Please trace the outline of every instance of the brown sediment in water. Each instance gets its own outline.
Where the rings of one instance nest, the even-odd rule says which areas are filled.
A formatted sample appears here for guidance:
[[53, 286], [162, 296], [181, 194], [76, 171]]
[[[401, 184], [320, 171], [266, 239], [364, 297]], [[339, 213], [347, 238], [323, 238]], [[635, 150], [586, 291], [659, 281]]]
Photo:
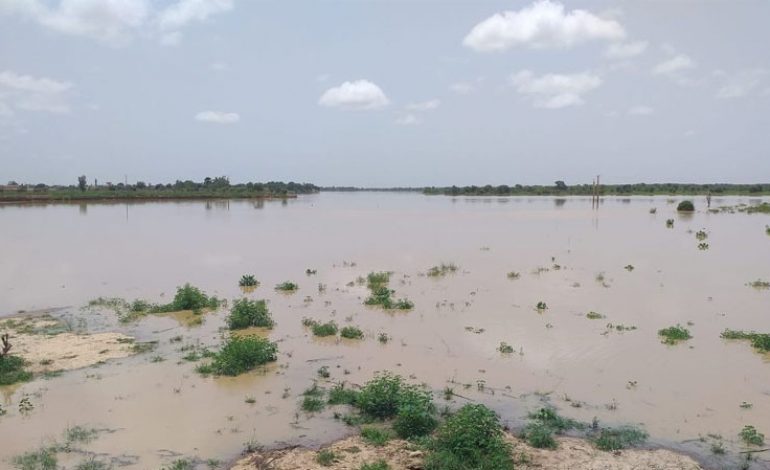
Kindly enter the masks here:
[[5, 318], [0, 324], [0, 330], [9, 334], [12, 347], [10, 352], [23, 358], [28, 364], [26, 368], [31, 372], [36, 373], [51, 371], [72, 370], [90, 366], [111, 359], [123, 358], [133, 354], [131, 346], [133, 338], [123, 334], [112, 332], [88, 333], [83, 334], [66, 331], [61, 331], [62, 325], [60, 321], [49, 316], [45, 315], [40, 317], [30, 316]]
[[[557, 438], [558, 448], [553, 450], [533, 448], [509, 433], [505, 438], [512, 446], [512, 454], [518, 469], [598, 470], [603, 469], [626, 470], [653, 469], [682, 470], [697, 470], [703, 468], [690, 457], [664, 449], [628, 449], [616, 452], [607, 452], [596, 449], [584, 439], [565, 437]], [[363, 464], [376, 462], [381, 459], [387, 462], [391, 470], [417, 470], [423, 468], [424, 451], [417, 449], [415, 445], [403, 440], [393, 440], [382, 446], [372, 446], [357, 436], [340, 440], [324, 448], [332, 451], [338, 459], [329, 467], [316, 462], [317, 450], [299, 447], [252, 453], [236, 462], [230, 470], [272, 469], [277, 470], [358, 470]]]

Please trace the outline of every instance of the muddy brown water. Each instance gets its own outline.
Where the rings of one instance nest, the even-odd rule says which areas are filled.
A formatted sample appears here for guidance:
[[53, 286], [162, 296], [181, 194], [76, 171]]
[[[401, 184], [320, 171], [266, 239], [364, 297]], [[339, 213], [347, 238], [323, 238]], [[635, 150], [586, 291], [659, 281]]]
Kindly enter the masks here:
[[[765, 232], [770, 216], [705, 213], [703, 198], [694, 198], [699, 211], [690, 216], [678, 215], [668, 198], [606, 198], [597, 211], [586, 198], [456, 198], [405, 193], [323, 193], [285, 201], [238, 201], [18, 206], [0, 206], [0, 316], [61, 306], [56, 315], [85, 319], [91, 331], [119, 331], [159, 344], [155, 351], [0, 390], [0, 402], [9, 413], [0, 417], [0, 467], [9, 466], [9, 458], [61, 437], [67, 426], [84, 425], [106, 430], [81, 449], [128, 468], [158, 468], [180, 457], [230, 461], [250, 442], [266, 446], [287, 444], [321, 445], [349, 433], [329, 409], [312, 417], [299, 411], [299, 397], [326, 364], [334, 379], [363, 384], [377, 371], [389, 370], [431, 386], [440, 405], [447, 385], [463, 396], [454, 398], [453, 407], [471, 400], [490, 404], [514, 428], [523, 424], [526, 413], [548, 401], [567, 416], [589, 422], [595, 417], [603, 424], [640, 424], [650, 433], [652, 442], [695, 454], [708, 466], [721, 469], [741, 448], [737, 434], [748, 423], [770, 437], [770, 357], [755, 352], [748, 343], [721, 340], [724, 328], [770, 331], [770, 291], [747, 287], [749, 281], [770, 278], [770, 238]], [[153, 316], [122, 326], [111, 311], [80, 308], [98, 296], [167, 301], [185, 281], [228, 300], [242, 295], [236, 284], [242, 273], [254, 273], [262, 285], [247, 296], [267, 299], [277, 327], [266, 334], [280, 345], [277, 364], [234, 378], [201, 378], [178, 349], [184, 344], [220, 345], [226, 310], [206, 314], [202, 326], [188, 326], [180, 316]], [[369, 271], [392, 270], [391, 287], [416, 303], [413, 311], [389, 313], [362, 305], [366, 286], [346, 284]], [[300, 324], [303, 317], [357, 325], [367, 333], [364, 341], [316, 339]], [[693, 339], [673, 347], [661, 344], [657, 329], [689, 322]], [[714, 457], [699, 436], [721, 434], [729, 451], [727, 457]], [[457, 272], [438, 279], [424, 276], [429, 267], [445, 262], [460, 266]], [[299, 292], [289, 295], [276, 292], [272, 286], [287, 280], [299, 283]], [[16, 403], [26, 395], [35, 406], [31, 413], [19, 414]], [[699, 250], [694, 231], [707, 230], [709, 250]], [[745, 197], [714, 200], [716, 206], [754, 202]], [[59, 455], [65, 465], [75, 464], [85, 453]], [[514, 346], [515, 354], [502, 355], [496, 350], [502, 341]], [[608, 330], [607, 323], [638, 327], [632, 331]], [[393, 338], [385, 345], [376, 340], [381, 331]], [[605, 319], [587, 320], [589, 310], [601, 313]], [[543, 313], [534, 308], [539, 300], [549, 305]], [[509, 271], [520, 272], [520, 279], [507, 279]], [[675, 219], [674, 229], [665, 227], [667, 218]]]

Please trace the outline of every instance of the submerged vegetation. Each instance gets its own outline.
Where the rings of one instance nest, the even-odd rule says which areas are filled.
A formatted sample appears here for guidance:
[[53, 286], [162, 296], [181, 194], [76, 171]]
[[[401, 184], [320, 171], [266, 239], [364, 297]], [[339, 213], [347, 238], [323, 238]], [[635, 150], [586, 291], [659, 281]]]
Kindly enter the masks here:
[[199, 365], [196, 370], [200, 373], [206, 375], [210, 374], [217, 375], [235, 376], [253, 369], [261, 365], [277, 360], [277, 344], [266, 339], [253, 336], [239, 337], [235, 336], [229, 338], [220, 350], [212, 354], [210, 363]]
[[677, 211], [680, 212], [693, 212], [695, 209], [693, 202], [688, 200], [684, 200], [679, 203], [677, 207]]
[[648, 434], [644, 431], [632, 426], [623, 426], [616, 428], [607, 428], [603, 429], [594, 437], [593, 441], [597, 448], [606, 451], [616, 451], [641, 444], [647, 439]]
[[770, 289], [770, 282], [763, 280], [760, 279], [753, 281], [748, 284], [749, 286], [759, 290]]
[[209, 296], [199, 288], [187, 283], [177, 288], [174, 298], [169, 304], [155, 304], [139, 299], [129, 302], [120, 298], [99, 298], [91, 300], [88, 305], [92, 307], [100, 307], [112, 309], [118, 315], [119, 321], [126, 323], [136, 320], [148, 314], [157, 313], [168, 313], [188, 310], [199, 313], [205, 310], [215, 310], [226, 302], [214, 296]]
[[366, 281], [368, 290], [370, 290], [370, 296], [365, 299], [364, 304], [372, 306], [379, 306], [387, 310], [397, 309], [400, 310], [409, 310], [413, 308], [414, 304], [406, 298], [394, 300], [391, 296], [396, 292], [388, 287], [390, 277], [390, 273], [386, 272], [372, 272], [368, 274]]
[[756, 446], [760, 446], [764, 444], [764, 434], [758, 432], [754, 426], [750, 425], [746, 425], [739, 434], [739, 436], [746, 445]]
[[[678, 183], [635, 183], [637, 184], [600, 185], [600, 195], [705, 195], [710, 192], [716, 195], [759, 195], [770, 194], [770, 184], [700, 184]], [[591, 196], [594, 192], [594, 184], [568, 185], [560, 181], [553, 185], [525, 185], [473, 186], [427, 187], [423, 189], [423, 193], [428, 195], [473, 196], [502, 196], [533, 195], [537, 196], [554, 195], [562, 196], [573, 195]]]
[[364, 335], [363, 331], [357, 327], [353, 326], [344, 326], [340, 331], [340, 336], [344, 338], [351, 339], [363, 339]]
[[678, 342], [687, 340], [692, 338], [689, 331], [685, 328], [678, 324], [677, 325], [659, 330], [658, 333], [659, 336], [664, 337], [662, 343], [672, 345], [677, 344]]
[[254, 275], [249, 274], [245, 274], [240, 278], [239, 282], [239, 286], [242, 287], [258, 287], [259, 283]]
[[761, 352], [770, 352], [770, 334], [765, 333], [765, 334], [753, 332], [745, 332], [743, 331], [726, 329], [725, 331], [721, 333], [721, 337], [725, 339], [746, 340], [750, 341], [754, 348]]
[[459, 269], [454, 263], [446, 264], [443, 263], [439, 265], [431, 267], [427, 272], [426, 275], [430, 277], [443, 277], [450, 273], [454, 273]]
[[290, 281], [286, 281], [284, 282], [279, 284], [275, 286], [275, 290], [283, 292], [291, 293], [296, 291], [300, 288], [297, 284]]
[[275, 325], [267, 306], [266, 300], [250, 300], [245, 298], [235, 301], [227, 319], [228, 328], [232, 330], [253, 327], [271, 328]]
[[21, 357], [9, 355], [12, 348], [7, 332], [0, 337], [0, 386], [13, 384], [19, 382], [24, 382], [32, 379], [32, 373], [25, 370], [26, 361]]

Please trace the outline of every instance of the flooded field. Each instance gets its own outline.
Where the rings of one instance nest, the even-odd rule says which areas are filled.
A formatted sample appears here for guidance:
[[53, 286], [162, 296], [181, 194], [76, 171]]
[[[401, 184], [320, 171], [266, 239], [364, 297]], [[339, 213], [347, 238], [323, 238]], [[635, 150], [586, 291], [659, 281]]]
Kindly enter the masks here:
[[[435, 390], [437, 402], [455, 407], [470, 401], [488, 404], [514, 430], [522, 426], [528, 413], [548, 402], [568, 417], [587, 422], [639, 425], [650, 434], [650, 443], [692, 454], [706, 468], [734, 468], [743, 445], [738, 434], [747, 424], [770, 436], [770, 357], [755, 350], [749, 342], [719, 338], [724, 329], [770, 332], [770, 290], [750, 286], [751, 281], [770, 280], [770, 215], [707, 212], [704, 198], [695, 198], [695, 214], [678, 214], [673, 198], [605, 198], [596, 210], [588, 198], [456, 198], [408, 193], [323, 193], [285, 201], [250, 201], [18, 206], [0, 206], [0, 318], [42, 310], [65, 322], [71, 331], [117, 333], [155, 344], [126, 357], [114, 350], [110, 360], [0, 389], [0, 403], [7, 414], [0, 416], [0, 467], [7, 468], [12, 457], [59, 439], [67, 429], [79, 425], [100, 430], [95, 438], [58, 458], [68, 468], [92, 455], [126, 469], [160, 468], [181, 457], [224, 466], [249, 446], [322, 445], [352, 433], [349, 427], [333, 417], [334, 407], [311, 415], [300, 410], [301, 393], [316, 380], [325, 387], [338, 380], [360, 385], [386, 369]], [[178, 286], [188, 282], [231, 303], [236, 298], [266, 299], [276, 327], [255, 332], [278, 342], [278, 362], [235, 378], [202, 377], [185, 357], [192, 351], [221, 345], [228, 308], [206, 313], [148, 315], [131, 322], [120, 322], [112, 309], [86, 305], [97, 297], [169, 302]], [[358, 279], [374, 271], [391, 271], [390, 288], [415, 304], [412, 310], [387, 311], [362, 304], [370, 291]], [[359, 326], [365, 339], [315, 338], [301, 319]], [[678, 325], [685, 327], [693, 338], [671, 345], [662, 343], [658, 330]], [[238, 286], [240, 276], [253, 273], [261, 285], [245, 295]], [[712, 201], [713, 207], [755, 202], [759, 199], [727, 198]], [[770, 454], [757, 453], [751, 468], [770, 468]], [[273, 287], [287, 280], [300, 285], [295, 293], [278, 292]], [[426, 272], [442, 263], [457, 267], [430, 277]], [[327, 366], [331, 377], [318, 379], [318, 369]], [[445, 402], [443, 391], [447, 386], [456, 393]], [[32, 408], [21, 411], [17, 405], [25, 398]], [[714, 454], [713, 445], [725, 446], [726, 454]], [[500, 353], [501, 342], [511, 346], [512, 352]]]

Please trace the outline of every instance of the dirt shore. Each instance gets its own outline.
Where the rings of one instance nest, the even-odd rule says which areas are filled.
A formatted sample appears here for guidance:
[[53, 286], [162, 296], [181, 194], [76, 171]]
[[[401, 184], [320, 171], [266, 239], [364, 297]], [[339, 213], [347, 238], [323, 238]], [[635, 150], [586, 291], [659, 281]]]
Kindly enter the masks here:
[[[638, 470], [645, 469], [694, 470], [703, 469], [698, 463], [689, 457], [667, 450], [628, 449], [618, 452], [606, 452], [598, 450], [585, 440], [576, 438], [562, 437], [557, 439], [559, 446], [556, 450], [535, 449], [513, 436], [508, 434], [507, 438], [512, 445], [517, 469], [598, 470]], [[315, 461], [318, 451], [304, 448], [293, 448], [253, 453], [235, 463], [230, 470], [326, 470], [358, 470], [363, 464], [375, 462], [381, 459], [387, 462], [391, 470], [418, 470], [423, 468], [423, 453], [407, 441], [394, 440], [381, 447], [375, 447], [364, 442], [358, 435], [338, 441], [324, 448], [333, 451], [337, 459], [332, 466], [324, 466]]]

